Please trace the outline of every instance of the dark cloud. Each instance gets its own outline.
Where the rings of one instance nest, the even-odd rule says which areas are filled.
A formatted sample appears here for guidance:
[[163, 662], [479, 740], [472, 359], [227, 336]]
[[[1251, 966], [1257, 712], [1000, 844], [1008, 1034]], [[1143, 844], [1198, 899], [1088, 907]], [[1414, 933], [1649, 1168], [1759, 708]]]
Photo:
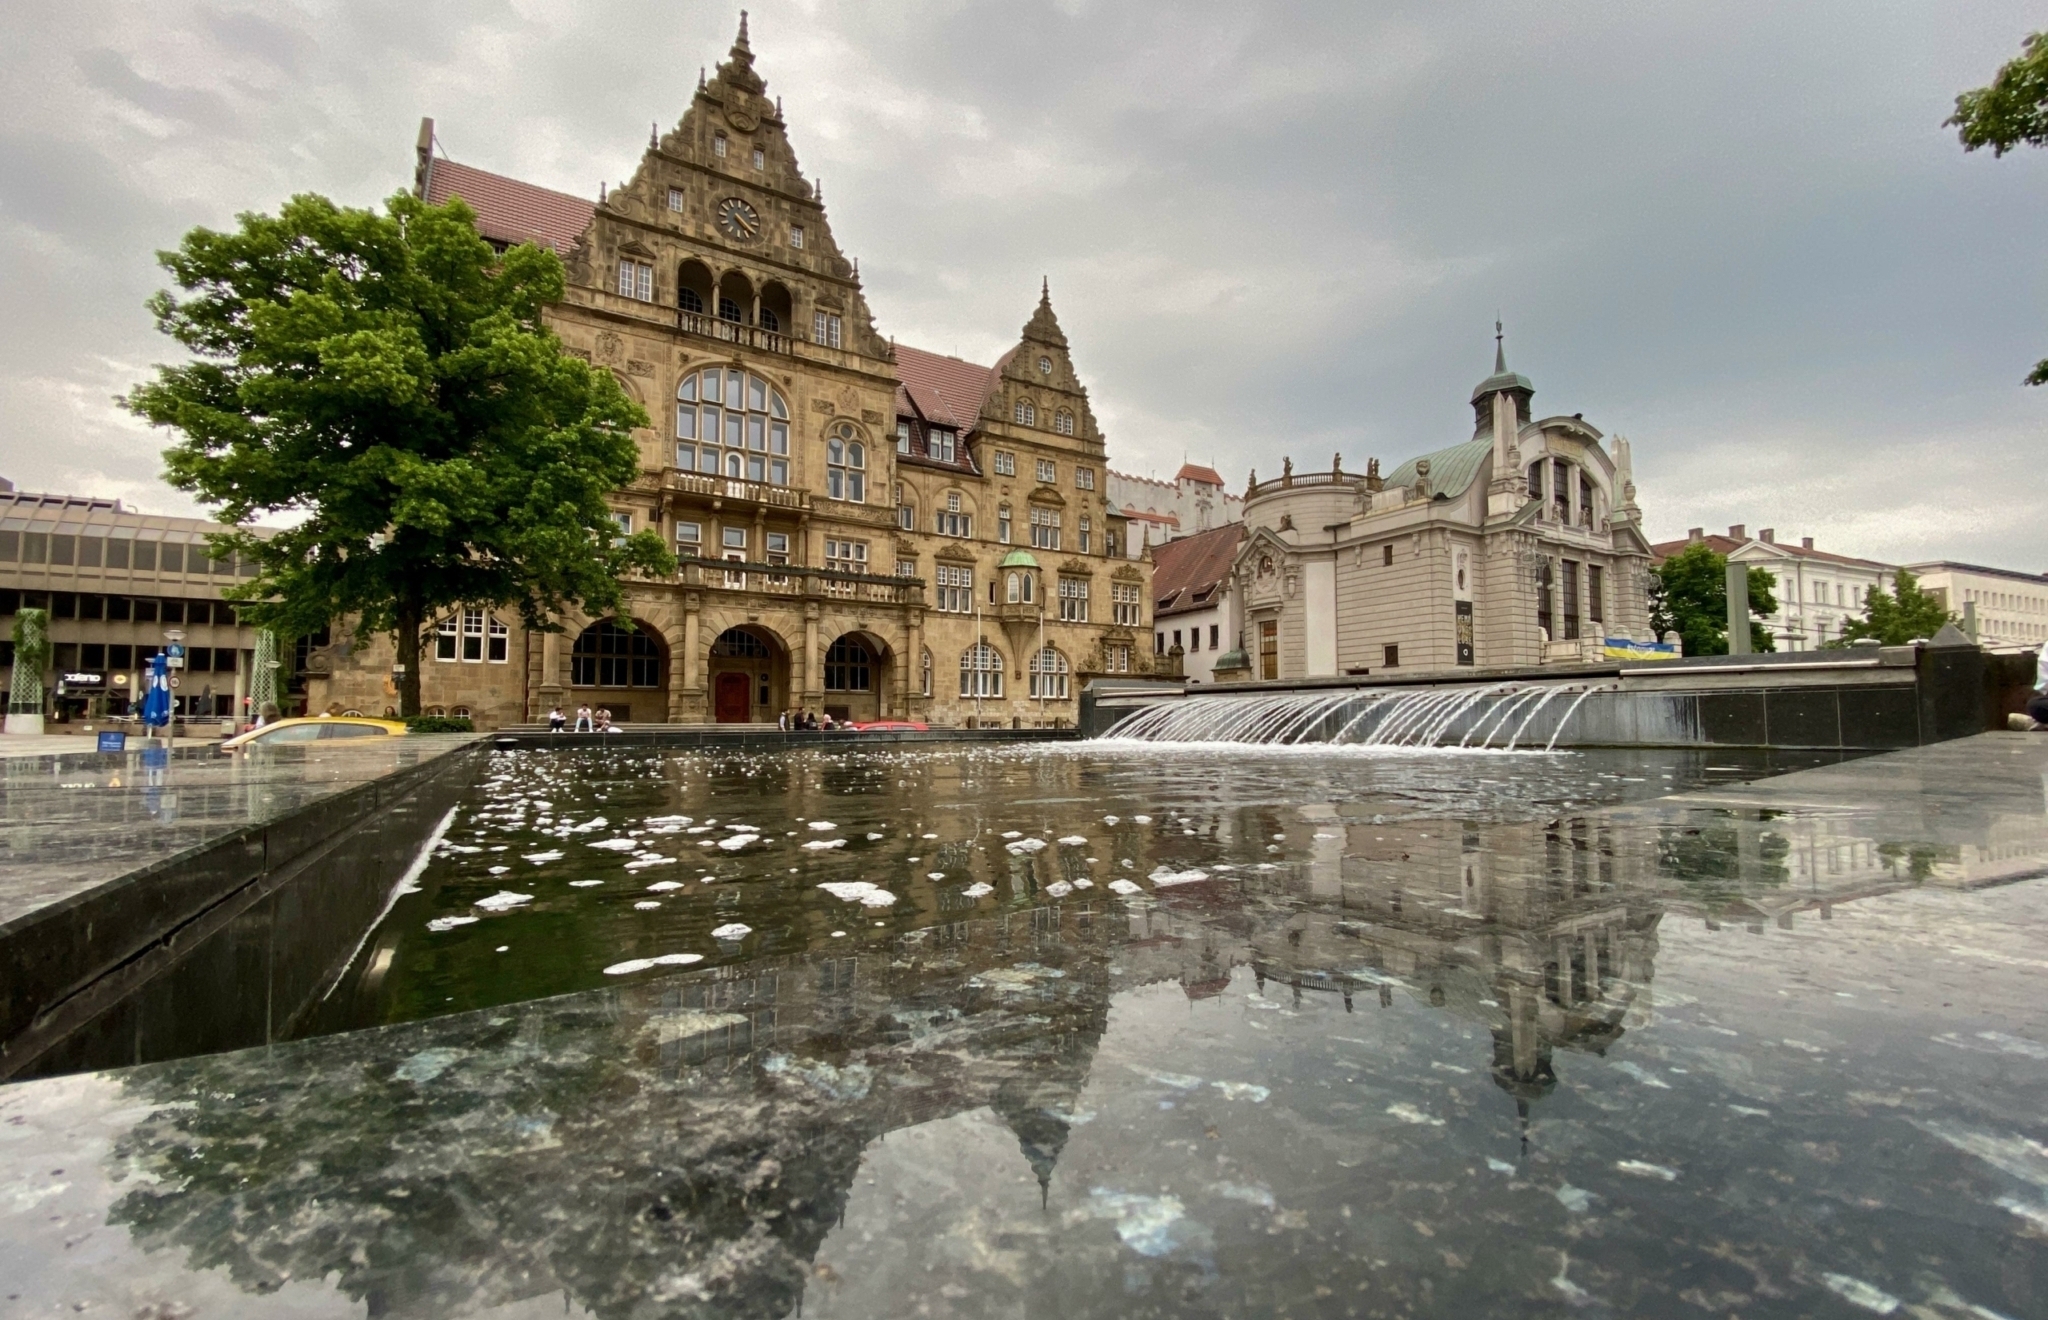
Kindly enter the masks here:
[[[2042, 18], [2016, 0], [1791, 5], [1745, 0], [1620, 7], [1588, 0], [1338, 3], [781, 4], [752, 6], [758, 66], [784, 100], [799, 157], [825, 184], [836, 235], [859, 257], [881, 328], [909, 343], [986, 359], [1009, 345], [1047, 274], [1120, 466], [1169, 472], [1187, 453], [1227, 471], [1374, 454], [1390, 463], [1467, 434], [1469, 386], [1490, 367], [1495, 312], [1507, 322], [1510, 361], [1536, 379], [1539, 405], [1632, 437], [1653, 532], [1740, 521], [1878, 557], [1958, 556], [2048, 568], [2048, 528], [2030, 492], [2048, 399], [2017, 380], [2048, 348], [2048, 244], [2041, 232], [2048, 154], [1966, 157], [1941, 125], [1957, 90], [1984, 81]], [[28, 15], [0, 57], [0, 218], [33, 239], [0, 245], [0, 350], [1, 462], [40, 481], [150, 466], [158, 442], [106, 409], [107, 379], [162, 353], [138, 307], [157, 280], [149, 250], [309, 187], [366, 204], [406, 184], [417, 117], [430, 113], [456, 158], [586, 195], [632, 171], [650, 120], [671, 124], [731, 40], [734, 12], [640, 0], [600, 4], [372, 1], [335, 7], [103, 2]], [[81, 458], [45, 439], [76, 434]]]

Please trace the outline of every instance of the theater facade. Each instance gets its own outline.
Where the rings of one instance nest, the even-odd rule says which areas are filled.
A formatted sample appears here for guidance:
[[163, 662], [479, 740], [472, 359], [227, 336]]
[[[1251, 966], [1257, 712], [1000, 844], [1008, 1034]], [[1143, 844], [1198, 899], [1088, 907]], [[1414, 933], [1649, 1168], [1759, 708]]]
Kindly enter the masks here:
[[[902, 718], [1001, 727], [1071, 724], [1081, 684], [1096, 674], [1142, 674], [1171, 663], [1150, 653], [1150, 555], [1130, 556], [1125, 518], [1109, 497], [1104, 440], [1045, 287], [1011, 351], [987, 366], [895, 343], [876, 329], [856, 267], [836, 246], [820, 192], [800, 171], [779, 105], [756, 72], [743, 18], [737, 43], [673, 129], [650, 140], [634, 176], [593, 203], [441, 158], [428, 120], [421, 128], [415, 188], [432, 203], [461, 196], [494, 246], [539, 242], [563, 255], [568, 290], [546, 318], [568, 351], [609, 370], [654, 422], [638, 434], [642, 473], [611, 501], [621, 532], [655, 529], [678, 553], [673, 580], [630, 580], [616, 615], [561, 617], [558, 632], [526, 632], [513, 610], [458, 609], [439, 621], [423, 652], [422, 705], [496, 727], [583, 705], [609, 708], [617, 721], [769, 723], [793, 707], [850, 719]], [[348, 635], [308, 656], [310, 704], [379, 713], [397, 706], [390, 638]]]

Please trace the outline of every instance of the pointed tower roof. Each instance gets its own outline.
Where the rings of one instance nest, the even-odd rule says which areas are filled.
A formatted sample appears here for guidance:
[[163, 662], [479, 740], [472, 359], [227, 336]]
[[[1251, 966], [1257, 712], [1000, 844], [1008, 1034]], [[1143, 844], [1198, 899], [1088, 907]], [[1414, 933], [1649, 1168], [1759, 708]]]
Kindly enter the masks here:
[[1042, 277], [1041, 299], [1034, 312], [1023, 328], [1022, 337], [1027, 341], [1053, 345], [1065, 349], [1069, 343], [1059, 324], [1050, 302], [1048, 278]]
[[1471, 401], [1475, 403], [1501, 390], [1522, 392], [1525, 409], [1528, 400], [1534, 394], [1533, 384], [1526, 377], [1508, 370], [1504, 354], [1504, 335], [1502, 323], [1496, 320], [1496, 358], [1493, 374], [1476, 386], [1471, 394]]

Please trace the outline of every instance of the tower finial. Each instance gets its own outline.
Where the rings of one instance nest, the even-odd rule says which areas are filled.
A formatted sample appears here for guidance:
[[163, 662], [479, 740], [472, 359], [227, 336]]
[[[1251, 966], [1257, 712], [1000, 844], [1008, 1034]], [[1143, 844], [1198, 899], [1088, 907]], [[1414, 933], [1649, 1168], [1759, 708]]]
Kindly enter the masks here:
[[658, 121], [651, 121], [650, 126], [649, 149], [657, 149], [659, 144], [658, 131]]
[[1049, 276], [1042, 275], [1042, 302], [1049, 303]]
[[1506, 374], [1507, 369], [1504, 357], [1504, 333], [1502, 323], [1497, 313], [1496, 324], [1496, 360], [1494, 371], [1496, 375]]
[[749, 45], [748, 22], [748, 13], [743, 8], [740, 12], [740, 21], [737, 39], [735, 44], [737, 49], [747, 49]]
[[700, 92], [706, 89], [706, 72], [705, 67], [700, 65], [700, 72], [698, 88]]

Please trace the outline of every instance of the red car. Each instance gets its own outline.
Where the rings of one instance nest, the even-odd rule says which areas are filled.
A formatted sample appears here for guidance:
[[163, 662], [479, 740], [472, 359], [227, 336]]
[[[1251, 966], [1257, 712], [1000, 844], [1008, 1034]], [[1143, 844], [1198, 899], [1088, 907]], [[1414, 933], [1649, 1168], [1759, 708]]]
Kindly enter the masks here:
[[930, 727], [927, 723], [914, 721], [891, 719], [855, 722], [852, 726], [856, 731], [927, 731]]

